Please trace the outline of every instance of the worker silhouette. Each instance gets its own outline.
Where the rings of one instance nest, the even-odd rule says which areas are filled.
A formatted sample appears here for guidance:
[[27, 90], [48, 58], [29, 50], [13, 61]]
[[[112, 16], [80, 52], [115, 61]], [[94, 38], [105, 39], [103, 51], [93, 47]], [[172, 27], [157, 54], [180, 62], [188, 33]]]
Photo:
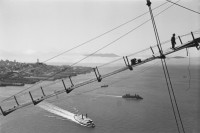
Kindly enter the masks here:
[[172, 49], [176, 49], [175, 48], [176, 41], [174, 40], [176, 40], [175, 37], [175, 32], [171, 38]]

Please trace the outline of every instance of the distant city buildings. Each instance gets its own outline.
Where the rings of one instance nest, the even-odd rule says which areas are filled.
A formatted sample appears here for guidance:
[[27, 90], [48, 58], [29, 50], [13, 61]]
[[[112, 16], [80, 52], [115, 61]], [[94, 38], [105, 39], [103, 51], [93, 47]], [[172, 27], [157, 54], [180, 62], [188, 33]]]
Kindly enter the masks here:
[[68, 66], [57, 66], [49, 65], [42, 63], [39, 62], [39, 60], [38, 58], [36, 63], [20, 63], [15, 61], [17, 60], [12, 61], [6, 60], [0, 60], [0, 82], [3, 81], [15, 82], [24, 83], [28, 83], [36, 82], [39, 80], [44, 78], [45, 79], [48, 77], [52, 76], [51, 79], [52, 80], [69, 77], [70, 76], [75, 76], [79, 74], [84, 74], [89, 72], [91, 72], [87, 70], [93, 70], [88, 68], [90, 67], [84, 67], [78, 66], [74, 67]]

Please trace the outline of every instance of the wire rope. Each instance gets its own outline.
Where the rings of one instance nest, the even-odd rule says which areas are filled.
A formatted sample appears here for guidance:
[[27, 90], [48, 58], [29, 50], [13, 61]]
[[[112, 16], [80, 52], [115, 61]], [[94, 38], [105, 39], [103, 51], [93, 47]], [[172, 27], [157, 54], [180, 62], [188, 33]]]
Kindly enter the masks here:
[[[88, 40], [74, 47], [63, 52], [48, 59], [40, 63], [44, 63], [49, 61], [66, 53], [71, 51], [84, 45], [97, 39], [117, 29], [137, 19], [147, 14], [149, 12], [146, 12], [142, 14], [137, 16], [137, 17], [134, 18], [130, 20], [115, 27], [95, 37], [90, 39], [91, 40]], [[169, 2], [166, 2], [162, 4], [152, 9], [154, 10], [168, 3]], [[18, 73], [21, 73], [25, 71], [30, 70], [29, 68], [24, 70], [23, 70], [20, 72]], [[32, 68], [35, 69], [37, 68]], [[11, 75], [6, 75], [9, 76]]]
[[[153, 14], [151, 10], [151, 2], [149, 1], [147, 1], [147, 4], [149, 8], [151, 18], [154, 30], [156, 40], [160, 54], [161, 58], [162, 66], [166, 82], [168, 91], [170, 97], [170, 101], [172, 106], [173, 112], [175, 119], [178, 131], [180, 133], [179, 125], [177, 119], [174, 106], [170, 90], [169, 85], [170, 83], [171, 87], [173, 93], [173, 89], [171, 83], [171, 82], [168, 71], [166, 64], [167, 65], [165, 61], [165, 57], [163, 58], [162, 59], [163, 53], [160, 40], [159, 37], [158, 31], [157, 30], [156, 25]], [[173, 95], [174, 97], [175, 100], [175, 95]], [[175, 102], [176, 104], [176, 99]]]
[[195, 11], [189, 8], [185, 7], [181, 5], [168, 0], [165, 0], [176, 5], [185, 9], [186, 9], [195, 13], [200, 14], [200, 12]]
[[188, 89], [186, 90], [189, 90], [191, 85], [190, 86], [191, 82], [191, 78], [190, 67], [190, 56], [189, 47], [188, 50], [188, 57], [189, 55], [188, 62], [188, 68], [187, 66], [189, 78], [188, 83]]
[[[133, 29], [121, 36], [116, 39], [108, 44], [97, 50], [91, 54], [74, 63], [71, 65], [69, 66], [73, 66], [84, 60], [89, 57], [93, 55], [99, 51], [107, 47], [117, 41], [124, 37], [132, 32], [146, 23], [152, 19], [150, 19], [146, 21], [139, 25], [135, 28]], [[52, 77], [66, 70], [67, 69], [65, 69], [61, 71], [52, 75], [45, 79], [40, 81], [33, 85], [23, 90], [22, 90], [14, 95], [11, 96], [1, 101], [2, 102], [7, 100], [13, 97], [14, 96], [19, 94], [27, 90], [40, 83], [46, 80], [47, 80]], [[166, 8], [157, 14], [156, 13], [155, 17], [159, 15], [174, 5], [170, 5], [170, 6]]]

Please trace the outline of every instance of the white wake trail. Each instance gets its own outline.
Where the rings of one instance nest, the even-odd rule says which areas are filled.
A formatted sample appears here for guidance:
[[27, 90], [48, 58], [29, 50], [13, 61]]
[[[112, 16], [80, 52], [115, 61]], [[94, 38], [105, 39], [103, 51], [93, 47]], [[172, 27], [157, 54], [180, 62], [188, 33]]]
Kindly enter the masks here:
[[60, 108], [52, 104], [46, 102], [42, 102], [37, 105], [37, 106], [41, 108], [54, 114], [58, 115], [71, 121], [75, 122], [79, 124], [74, 118], [74, 116], [75, 114], [68, 111]]
[[103, 95], [106, 96], [111, 97], [122, 98], [122, 96], [110, 95]]
[[109, 97], [122, 98], [122, 96], [112, 95], [101, 94], [97, 94], [97, 96], [108, 97]]

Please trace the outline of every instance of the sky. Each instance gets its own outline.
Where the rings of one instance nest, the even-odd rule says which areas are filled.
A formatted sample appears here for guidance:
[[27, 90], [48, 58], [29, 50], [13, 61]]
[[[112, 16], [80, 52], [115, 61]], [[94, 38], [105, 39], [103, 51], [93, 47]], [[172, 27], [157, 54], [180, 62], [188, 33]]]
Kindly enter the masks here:
[[[149, 10], [145, 0], [0, 0], [0, 59], [15, 60], [21, 62], [36, 62], [38, 58], [42, 62], [83, 43], [140, 15], [148, 11]], [[170, 8], [155, 18], [156, 23], [161, 42], [165, 41], [170, 39], [173, 33], [180, 35], [186, 34], [192, 31], [200, 30], [200, 15], [174, 5], [174, 6]], [[143, 25], [97, 53], [98, 54], [114, 54], [121, 57], [144, 49], [156, 44], [152, 23], [151, 20]], [[90, 54], [117, 39], [146, 21], [151, 18], [148, 12], [147, 14], [134, 21], [127, 24], [110, 33], [80, 47], [51, 60], [48, 62], [68, 62], [73, 63], [82, 59], [86, 55]], [[194, 10], [200, 12], [200, 4], [199, 0], [182, 0], [177, 3]], [[118, 57], [97, 57], [95, 56], [82, 61], [82, 63], [95, 62], [104, 63], [112, 60]], [[151, 0], [152, 4], [152, 8], [154, 8], [161, 4], [167, 2], [164, 0]], [[153, 11], [154, 15], [171, 5], [171, 3], [167, 3], [167, 4]], [[200, 52], [195, 49], [191, 50], [191, 56], [198, 57]], [[193, 38], [190, 36], [182, 39], [186, 42]], [[186, 56], [185, 51], [177, 53]], [[195, 34], [196, 37], [200, 37], [200, 34]]]

